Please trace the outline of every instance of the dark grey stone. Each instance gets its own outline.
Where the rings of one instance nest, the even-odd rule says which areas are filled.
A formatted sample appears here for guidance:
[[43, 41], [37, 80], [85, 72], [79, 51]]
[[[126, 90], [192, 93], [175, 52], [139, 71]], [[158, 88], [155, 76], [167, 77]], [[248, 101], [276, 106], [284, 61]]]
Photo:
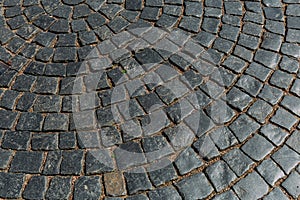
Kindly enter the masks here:
[[80, 177], [80, 178], [76, 180], [75, 185], [74, 195], [74, 199], [77, 200], [88, 198], [93, 199], [99, 199], [101, 195], [102, 191], [101, 193], [102, 188], [101, 186], [99, 177], [89, 176], [83, 176], [85, 177]]
[[253, 50], [257, 49], [259, 45], [259, 41], [260, 42], [258, 37], [253, 36], [244, 34], [240, 34], [239, 41], [238, 39], [238, 44], [245, 47], [250, 49]]
[[124, 143], [119, 146], [114, 152], [116, 157], [116, 161], [119, 169], [125, 169], [129, 167], [137, 165], [146, 163], [146, 158], [139, 143], [133, 142], [129, 141], [131, 142]]
[[172, 153], [173, 153], [173, 149], [167, 141], [163, 136], [156, 136], [152, 137], [146, 137], [142, 139], [142, 143], [144, 151], [146, 156], [149, 161], [159, 160], [159, 159]]
[[267, 32], [265, 32], [263, 37], [264, 37], [263, 41], [261, 46], [266, 49], [267, 49], [271, 50], [276, 51], [278, 52], [280, 49], [282, 43], [283, 37], [279, 35]]
[[55, 94], [57, 92], [58, 84], [58, 79], [53, 77], [51, 77], [39, 76], [36, 81], [34, 89], [34, 92], [44, 94]]
[[13, 153], [13, 151], [11, 150], [5, 150], [1, 149], [0, 152], [0, 169], [5, 170], [8, 166]]
[[34, 150], [54, 150], [58, 148], [58, 139], [57, 134], [39, 133], [32, 135], [31, 144], [31, 148]]
[[210, 133], [210, 136], [213, 141], [219, 149], [223, 150], [234, 145], [238, 143], [238, 141], [234, 135], [228, 128], [224, 126], [217, 129]]
[[142, 0], [133, 1], [127, 0], [126, 1], [125, 8], [129, 10], [142, 10], [143, 3]]
[[102, 144], [106, 147], [112, 146], [118, 144], [122, 142], [121, 135], [119, 131], [113, 126], [108, 126], [110, 127], [105, 127], [101, 129], [101, 138]]
[[281, 61], [280, 64], [280, 68], [291, 73], [297, 73], [298, 69], [299, 69], [299, 65], [298, 61], [290, 58], [286, 56], [284, 56]]
[[62, 152], [62, 156], [63, 158], [61, 163], [60, 170], [61, 174], [66, 175], [78, 175], [81, 173], [82, 169], [82, 164], [83, 154], [84, 152], [80, 150], [76, 150], [72, 151], [64, 151]]
[[[152, 186], [150, 180], [149, 180], [145, 171], [146, 170], [142, 168], [138, 168], [133, 171], [126, 171], [124, 174], [128, 189], [129, 194], [133, 194], [138, 192], [147, 190], [152, 188]], [[136, 170], [138, 171], [135, 171]]]
[[10, 90], [6, 90], [2, 96], [0, 102], [0, 106], [6, 109], [10, 109], [11, 110], [13, 109], [16, 102], [17, 98], [18, 97], [20, 93], [16, 91]]
[[247, 94], [243, 92], [235, 87], [233, 87], [229, 92], [226, 97], [226, 101], [232, 106], [237, 108], [242, 111], [252, 102], [252, 98]]
[[17, 77], [13, 86], [12, 89], [20, 91], [25, 91], [29, 92], [34, 83], [36, 79], [36, 77], [31, 75], [27, 75], [23, 74], [24, 75], [17, 76]]
[[299, 136], [299, 131], [294, 131], [287, 141], [286, 144], [299, 153], [300, 151], [299, 144], [298, 146], [299, 140], [300, 140], [298, 136]]
[[207, 197], [213, 190], [212, 186], [211, 186], [203, 173], [199, 173], [186, 178], [185, 178], [177, 183], [176, 184], [182, 197], [189, 200], [193, 199], [196, 197], [202, 199]]
[[287, 111], [281, 108], [279, 108], [276, 112], [276, 113], [271, 119], [271, 121], [289, 130], [291, 129], [294, 124], [298, 121], [296, 117], [291, 114]]
[[219, 161], [209, 166], [205, 171], [209, 178], [212, 182], [214, 186], [218, 192], [224, 189], [225, 188], [233, 181], [237, 178], [235, 174], [234, 173], [224, 161]]
[[281, 148], [270, 157], [281, 167], [286, 174], [288, 174], [296, 167], [300, 160], [300, 156], [294, 151], [285, 145]]
[[88, 30], [88, 26], [85, 20], [83, 19], [79, 19], [75, 20], [72, 20], [71, 25], [73, 31], [75, 32], [86, 31]]
[[148, 193], [149, 195], [150, 200], [154, 200], [165, 199], [174, 200], [181, 199], [181, 197], [174, 187], [170, 186], [166, 187], [165, 187], [154, 190]]
[[247, 112], [250, 116], [254, 117], [258, 122], [264, 123], [268, 115], [270, 115], [273, 110], [271, 106], [267, 103], [266, 102], [261, 100], [257, 100], [249, 109]]
[[73, 47], [57, 47], [55, 50], [54, 56], [53, 60], [56, 62], [61, 62], [72, 61], [76, 61], [76, 49]]
[[215, 33], [217, 33], [219, 29], [220, 20], [219, 19], [211, 18], [204, 18], [201, 28], [204, 28], [202, 29], [208, 32]]
[[237, 83], [237, 86], [241, 87], [243, 89], [252, 96], [254, 96], [254, 97], [258, 95], [263, 86], [263, 84], [257, 80], [250, 76], [246, 75], [245, 75], [241, 77]]
[[45, 176], [33, 176], [29, 181], [27, 185], [24, 190], [23, 195], [24, 198], [29, 199], [43, 199], [46, 191], [46, 186], [47, 180]]
[[256, 172], [252, 172], [247, 176], [239, 181], [236, 185], [233, 186], [233, 188], [237, 194], [241, 199], [249, 200], [254, 199], [258, 199], [262, 197], [266, 194], [268, 193], [269, 188], [267, 184], [264, 181]]
[[43, 118], [42, 114], [36, 113], [22, 113], [19, 120], [17, 125], [16, 128], [17, 130], [26, 131], [41, 131]]
[[242, 146], [242, 150], [254, 160], [258, 161], [260, 160], [269, 154], [274, 148], [274, 147], [270, 142], [260, 135], [256, 134], [254, 137], [249, 140]]
[[283, 92], [280, 90], [274, 87], [268, 85], [264, 85], [264, 87], [263, 88], [258, 96], [268, 102], [272, 104], [273, 105], [275, 105], [280, 100], [283, 95]]
[[192, 38], [200, 44], [206, 47], [209, 47], [214, 41], [216, 37], [216, 35], [209, 33], [205, 31], [202, 31], [199, 33], [194, 37]]
[[242, 4], [239, 2], [224, 2], [225, 10], [226, 14], [241, 15], [242, 15], [243, 11], [242, 13]]
[[283, 89], [287, 89], [291, 84], [293, 80], [293, 76], [292, 75], [282, 71], [278, 70], [274, 72], [270, 80], [270, 83], [273, 85]]
[[71, 191], [71, 178], [69, 177], [53, 177], [51, 181], [48, 189], [46, 193], [46, 199], [68, 199], [70, 195]]
[[280, 190], [278, 186], [277, 188], [273, 189], [268, 195], [263, 198], [266, 200], [272, 200], [280, 198], [280, 199], [284, 200], [288, 200], [288, 197], [283, 193], [281, 189]]
[[60, 133], [59, 136], [59, 148], [62, 149], [74, 149], [76, 146], [76, 136], [75, 132], [63, 132], [65, 133]]
[[238, 139], [238, 140], [242, 142], [243, 141], [250, 135], [255, 132], [259, 128], [259, 124], [246, 115], [244, 114], [242, 115], [240, 115], [229, 127]]
[[113, 32], [118, 33], [125, 29], [126, 27], [130, 25], [130, 23], [122, 17], [119, 16], [113, 19], [113, 20], [109, 22], [108, 26], [112, 29]]
[[56, 95], [39, 95], [38, 97], [37, 95], [36, 101], [35, 101], [33, 110], [37, 112], [59, 112], [60, 110], [61, 105], [61, 101], [60, 96]]
[[242, 71], [246, 66], [246, 62], [239, 58], [232, 55], [230, 55], [223, 63], [223, 65], [232, 70], [238, 73], [242, 72]]
[[[153, 169], [150, 168], [151, 171], [149, 173], [151, 182], [157, 187], [158, 186], [166, 183], [177, 178], [177, 174], [175, 169], [172, 164], [170, 164], [167, 166], [160, 166], [160, 164], [155, 164], [154, 165]], [[155, 169], [155, 166], [157, 165], [158, 169]]]
[[[23, 174], [15, 174], [4, 172], [0, 172], [0, 183], [2, 186], [0, 189], [0, 196], [3, 198], [21, 198], [21, 192], [22, 186], [25, 180], [25, 175]], [[10, 0], [9, 2], [11, 2]]]
[[266, 160], [264, 160], [257, 168], [258, 172], [270, 185], [274, 185], [276, 182], [277, 181], [283, 177], [284, 177], [284, 172], [270, 159]]
[[62, 158], [62, 154], [61, 151], [50, 151], [47, 156], [45, 164], [43, 171], [43, 174], [48, 175], [56, 175], [60, 173], [60, 166]]
[[272, 124], [265, 124], [260, 130], [261, 133], [268, 138], [271, 142], [277, 146], [281, 145], [284, 141], [287, 136], [288, 136], [287, 132], [280, 128]]
[[150, 7], [145, 7], [142, 12], [141, 16], [139, 16], [143, 19], [150, 20], [158, 20], [159, 18], [159, 17], [161, 10], [160, 8]]
[[264, 82], [269, 76], [271, 73], [272, 72], [271, 69], [265, 67], [255, 62], [252, 62], [246, 71], [246, 73]]
[[275, 33], [283, 35], [285, 34], [285, 26], [283, 22], [268, 20], [266, 20], [265, 28], [269, 31]]
[[3, 139], [2, 146], [2, 148], [5, 148], [17, 150], [27, 150], [29, 144], [30, 138], [30, 132], [24, 131], [20, 132], [12, 131], [7, 131]]
[[295, 57], [295, 58], [299, 58], [300, 54], [300, 47], [298, 45], [291, 43], [283, 43], [281, 47], [281, 52], [284, 54]]
[[[11, 172], [20, 173], [40, 173], [41, 171], [42, 164], [43, 158], [43, 152], [34, 152], [22, 151], [18, 151], [15, 155], [12, 161], [11, 166], [9, 171]], [[29, 160], [33, 161], [35, 162], [28, 162]]]
[[265, 9], [264, 7], [264, 12], [266, 16], [267, 19], [275, 20], [279, 21], [283, 21], [283, 12], [281, 8], [276, 8], [266, 7]]
[[243, 175], [246, 171], [250, 169], [250, 167], [254, 162], [241, 151], [242, 150], [237, 149], [233, 149], [227, 153], [222, 157], [224, 160], [230, 167], [235, 173], [238, 177], [239, 176]]
[[85, 173], [89, 175], [92, 174], [97, 174], [105, 172], [112, 172], [114, 168], [114, 166], [113, 161], [109, 152], [107, 151], [109, 150], [102, 149], [98, 149], [100, 150], [87, 151], [86, 157], [85, 160]]
[[[78, 94], [82, 93], [82, 88], [83, 82], [81, 78], [72, 77], [69, 77], [62, 79], [60, 85], [60, 94]], [[67, 74], [68, 76], [68, 72], [67, 70]]]
[[45, 14], [41, 15], [38, 16], [38, 17], [33, 20], [33, 24], [34, 24], [38, 27], [45, 31], [46, 30], [55, 22], [55, 19], [54, 18], [49, 16]]
[[239, 31], [240, 31], [238, 27], [232, 26], [227, 24], [223, 24], [220, 32], [220, 36], [223, 38], [233, 41], [237, 41], [238, 35], [239, 35]]
[[261, 25], [259, 25], [254, 23], [248, 22], [244, 24], [243, 29], [243, 33], [247, 33], [246, 34], [255, 36], [260, 37], [262, 33], [263, 30]]
[[294, 171], [294, 172], [291, 173], [288, 177], [282, 184], [283, 187], [287, 190], [289, 194], [291, 194], [292, 197], [296, 199], [297, 198], [298, 198], [300, 194], [299, 183], [300, 176], [299, 173], [298, 173]]

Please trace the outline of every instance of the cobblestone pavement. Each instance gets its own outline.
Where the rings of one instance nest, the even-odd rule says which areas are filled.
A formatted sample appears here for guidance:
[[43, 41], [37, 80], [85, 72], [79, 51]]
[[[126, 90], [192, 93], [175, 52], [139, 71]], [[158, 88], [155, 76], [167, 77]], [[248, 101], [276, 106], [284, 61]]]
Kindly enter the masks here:
[[105, 199], [109, 200], [214, 199], [240, 199], [244, 200], [265, 199], [298, 199], [300, 194], [300, 124], [300, 73], [299, 68], [300, 46], [300, 0], [184, 0], [71, 0], [0, 0], [0, 178], [0, 198], [7, 199]]

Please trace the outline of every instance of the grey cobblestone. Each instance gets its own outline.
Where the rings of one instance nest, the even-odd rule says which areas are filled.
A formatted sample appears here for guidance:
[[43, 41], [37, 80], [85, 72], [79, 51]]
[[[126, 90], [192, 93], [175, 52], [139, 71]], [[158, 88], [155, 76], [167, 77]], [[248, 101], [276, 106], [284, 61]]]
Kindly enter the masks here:
[[300, 55], [299, 40], [299, 0], [230, 1], [226, 0], [185, 1], [181, 0], [73, 0], [0, 0], [0, 61], [0, 186], [0, 198], [5, 199], [145, 199], [280, 199], [297, 198], [299, 194], [297, 179], [299, 175], [299, 94], [300, 76], [298, 59]]

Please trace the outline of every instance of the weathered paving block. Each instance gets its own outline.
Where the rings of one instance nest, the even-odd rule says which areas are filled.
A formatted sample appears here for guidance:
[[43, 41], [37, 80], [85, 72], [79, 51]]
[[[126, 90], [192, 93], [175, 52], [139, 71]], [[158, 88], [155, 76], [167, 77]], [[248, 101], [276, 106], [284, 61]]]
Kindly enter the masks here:
[[23, 193], [23, 197], [25, 198], [32, 199], [43, 199], [46, 191], [46, 187], [47, 179], [45, 176], [33, 176], [29, 181], [27, 187], [26, 185], [25, 189]]
[[30, 140], [30, 132], [28, 131], [19, 131], [21, 132], [15, 131], [7, 131], [4, 136], [2, 142], [2, 148], [5, 148], [17, 150], [27, 150]]
[[[11, 172], [20, 173], [40, 173], [41, 171], [43, 156], [43, 152], [32, 152], [24, 151], [21, 151], [17, 152], [12, 161], [10, 170]], [[33, 160], [36, 162], [28, 162], [28, 160]]]
[[294, 151], [285, 145], [283, 147], [276, 152], [271, 156], [278, 165], [283, 169], [286, 174], [289, 174], [291, 170], [295, 167], [296, 167], [297, 163], [299, 162], [300, 158], [299, 154], [298, 154]]
[[230, 1], [226, 0], [185, 1], [178, 0], [0, 0], [3, 10], [0, 14], [0, 168], [0, 199], [102, 199], [109, 200], [200, 199], [286, 199], [299, 197], [298, 181], [300, 169], [299, 162], [299, 119], [300, 76], [298, 59], [300, 55], [299, 0]]
[[251, 173], [243, 179], [238, 182], [237, 184], [233, 186], [233, 188], [236, 192], [239, 197], [243, 199], [255, 199], [260, 198], [265, 195], [268, 191], [269, 187], [268, 186], [264, 181], [256, 172], [253, 172]]
[[139, 168], [135, 170], [137, 171], [128, 171], [124, 173], [125, 178], [128, 188], [128, 190], [129, 194], [133, 194], [138, 192], [140, 191], [144, 191], [152, 188], [152, 186], [149, 180], [145, 171], [145, 169], [141, 168]]
[[208, 167], [205, 171], [209, 178], [212, 182], [217, 191], [219, 191], [227, 187], [231, 182], [237, 178], [235, 174], [234, 173], [224, 161], [219, 161]]
[[0, 172], [0, 183], [2, 186], [0, 190], [0, 196], [3, 198], [17, 198], [21, 197], [21, 192], [22, 186], [25, 180], [25, 178], [24, 174], [18, 174], [10, 173]]
[[276, 181], [283, 177], [284, 177], [284, 173], [279, 167], [279, 166], [270, 159], [268, 159], [264, 161], [256, 168], [258, 169], [258, 173], [260, 173], [260, 174], [270, 185], [274, 185]]
[[236, 174], [236, 175], [240, 176], [248, 170], [250, 169], [250, 167], [254, 162], [241, 151], [242, 150], [236, 149], [234, 149], [230, 151], [222, 157], [225, 161]]
[[69, 177], [54, 177], [50, 182], [50, 184], [45, 196], [48, 200], [50, 198], [61, 199], [68, 199], [69, 195], [70, 197], [71, 187], [71, 178]]
[[83, 176], [76, 180], [75, 185], [74, 195], [74, 199], [80, 199], [85, 198], [98, 199], [101, 195], [101, 193], [102, 187], [100, 183], [100, 178], [96, 176]]
[[186, 199], [194, 199], [195, 197], [200, 198], [204, 198], [208, 196], [213, 190], [212, 186], [211, 186], [203, 173], [198, 173], [182, 180], [175, 185], [179, 188], [179, 190], [180, 194]]

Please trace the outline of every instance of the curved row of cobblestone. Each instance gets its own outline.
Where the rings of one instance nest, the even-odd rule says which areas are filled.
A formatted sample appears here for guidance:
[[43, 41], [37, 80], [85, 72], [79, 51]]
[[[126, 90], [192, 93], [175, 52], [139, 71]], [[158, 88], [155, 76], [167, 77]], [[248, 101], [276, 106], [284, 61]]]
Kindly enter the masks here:
[[0, 0], [1, 9], [0, 20], [0, 198], [8, 199], [209, 199], [298, 199], [300, 194], [300, 137], [299, 133], [300, 101], [300, 73], [299, 68], [300, 46], [300, 0], [264, 0], [260, 1], [218, 0], [106, 0]]

